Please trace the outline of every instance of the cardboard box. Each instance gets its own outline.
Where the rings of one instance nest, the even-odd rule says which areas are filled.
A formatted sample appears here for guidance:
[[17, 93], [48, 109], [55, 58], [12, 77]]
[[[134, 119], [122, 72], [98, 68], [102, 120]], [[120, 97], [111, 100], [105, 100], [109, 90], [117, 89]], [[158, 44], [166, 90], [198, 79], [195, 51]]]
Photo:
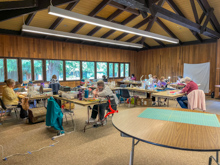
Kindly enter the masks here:
[[144, 98], [146, 99], [142, 99], [142, 106], [148, 107], [152, 106], [152, 99], [150, 99]]

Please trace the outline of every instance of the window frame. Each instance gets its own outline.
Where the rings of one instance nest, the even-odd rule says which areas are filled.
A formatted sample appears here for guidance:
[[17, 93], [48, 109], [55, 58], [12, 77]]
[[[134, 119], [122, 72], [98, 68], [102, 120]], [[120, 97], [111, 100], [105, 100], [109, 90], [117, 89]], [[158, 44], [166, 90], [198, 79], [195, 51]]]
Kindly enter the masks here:
[[47, 73], [46, 68], [47, 70], [46, 61], [49, 60], [58, 61], [62, 61], [63, 63], [63, 80], [59, 80], [59, 82], [63, 82], [66, 81], [65, 77], [66, 75], [65, 68], [64, 64], [65, 66], [65, 62], [64, 61], [66, 60], [52, 59], [45, 59], [45, 69], [44, 67], [45, 71], [45, 82], [49, 82], [51, 80], [47, 81]]
[[[129, 67], [128, 72], [128, 77], [130, 77], [130, 63], [124, 63], [126, 64], [124, 65], [128, 64]], [[125, 68], [124, 66], [124, 69], [126, 72]], [[126, 76], [125, 75], [125, 77], [126, 77]]]
[[97, 69], [97, 63], [106, 63], [107, 65], [107, 72], [106, 76], [108, 77], [109, 73], [108, 75], [108, 69], [109, 71], [108, 66], [108, 62], [104, 61], [95, 61], [96, 65], [96, 77], [95, 75], [96, 79], [98, 79], [97, 75], [97, 71], [98, 67]]
[[[94, 79], [89, 79], [92, 80], [97, 79], [97, 62], [102, 62], [107, 63], [107, 73], [108, 79], [120, 79], [125, 77], [125, 64], [129, 64], [129, 74], [130, 76], [131, 67], [130, 62], [124, 62], [100, 61], [79, 60], [57, 59], [36, 58], [17, 57], [0, 57], [0, 59], [3, 59], [4, 63], [4, 80], [8, 79], [8, 75], [7, 70], [8, 69], [7, 64], [7, 59], [16, 59], [17, 61], [17, 71], [18, 81], [15, 82], [18, 83], [22, 83], [23, 79], [22, 74], [22, 60], [31, 60], [31, 66], [32, 72], [31, 70], [32, 77], [32, 81], [36, 82], [34, 83], [49, 82], [46, 78], [47, 78], [46, 75], [46, 60], [55, 60], [62, 61], [63, 63], [63, 80], [59, 81], [61, 82], [66, 81], [70, 82], [79, 81], [83, 78], [83, 74], [82, 63], [85, 62], [94, 62]], [[80, 63], [80, 79], [78, 80], [66, 80], [66, 61], [76, 61]], [[43, 76], [43, 80], [35, 80], [34, 75], [35, 71], [34, 70], [34, 60], [41, 60], [42, 62], [42, 68]], [[109, 63], [112, 63], [113, 65], [113, 77], [109, 77]], [[124, 77], [120, 77], [120, 65], [121, 63], [124, 64]], [[118, 77], [115, 77], [115, 64], [118, 64]], [[0, 84], [4, 84], [4, 82], [0, 82]]]
[[33, 76], [33, 72], [34, 74], [33, 69], [33, 60], [31, 59], [26, 58], [22, 58], [20, 59], [21, 69], [21, 73], [20, 71], [21, 75], [21, 82], [23, 82], [23, 77], [22, 64], [22, 60], [30, 60], [31, 64], [31, 81], [34, 81]]
[[0, 80], [0, 85], [3, 84], [6, 78], [6, 72], [5, 68], [6, 68], [5, 62], [5, 58], [0, 58], [0, 61], [2, 59], [3, 60], [3, 64], [4, 74], [4, 79], [3, 77], [4, 81], [1, 82]]
[[[33, 81], [36, 82], [41, 83], [39, 82], [44, 82], [44, 76], [46, 73], [44, 73], [44, 59], [32, 59], [32, 63], [33, 73]], [[43, 79], [43, 80], [35, 80], [35, 75], [34, 77], [35, 72], [34, 67], [34, 60], [38, 60], [42, 61], [42, 71], [43, 77], [42, 75]]]
[[[82, 68], [81, 70], [82, 66], [82, 61], [76, 60], [64, 60], [65, 66], [64, 65], [65, 69], [65, 81], [71, 82], [72, 81], [81, 81], [82, 77]], [[80, 66], [79, 68], [80, 70], [80, 79], [78, 80], [67, 80], [66, 77], [66, 61], [72, 61], [79, 62]]]
[[90, 79], [89, 77], [89, 80], [92, 80], [97, 79], [96, 74], [96, 61], [88, 61], [84, 60], [82, 61], [81, 62], [81, 79], [80, 80], [84, 79], [83, 76], [83, 65], [82, 67], [84, 61], [85, 62], [93, 62], [94, 64], [94, 79]]
[[19, 63], [20, 59], [19, 58], [9, 57], [5, 57], [5, 71], [6, 75], [5, 76], [5, 80], [9, 79], [8, 76], [8, 72], [7, 68], [8, 70], [7, 63], [7, 59], [16, 59], [17, 61], [17, 74], [18, 80], [14, 82], [17, 82], [15, 83], [20, 82], [21, 84], [20, 74], [19, 74], [21, 69], [20, 65], [20, 61]]

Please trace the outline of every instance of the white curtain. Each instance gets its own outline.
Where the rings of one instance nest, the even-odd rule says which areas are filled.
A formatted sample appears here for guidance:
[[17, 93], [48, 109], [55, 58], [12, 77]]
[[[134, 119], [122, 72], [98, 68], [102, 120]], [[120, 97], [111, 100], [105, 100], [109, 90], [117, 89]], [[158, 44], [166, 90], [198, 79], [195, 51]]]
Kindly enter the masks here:
[[209, 85], [210, 69], [210, 62], [206, 62], [208, 63], [192, 64], [190, 64], [184, 63], [184, 71], [183, 73], [184, 77], [190, 77], [192, 80], [198, 84], [201, 84], [199, 88], [200, 89], [204, 91], [205, 93], [209, 93]]

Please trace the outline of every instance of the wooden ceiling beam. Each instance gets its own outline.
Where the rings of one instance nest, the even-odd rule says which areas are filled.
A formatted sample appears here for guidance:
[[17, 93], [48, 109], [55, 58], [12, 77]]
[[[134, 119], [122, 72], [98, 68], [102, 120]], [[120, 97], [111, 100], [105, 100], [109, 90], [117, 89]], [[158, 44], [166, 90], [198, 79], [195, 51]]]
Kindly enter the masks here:
[[4, 10], [8, 10], [21, 9], [28, 8], [32, 8], [37, 6], [37, 1], [35, 0], [24, 0], [20, 1], [6, 1], [0, 2], [0, 11]]
[[[182, 12], [181, 11], [176, 5], [173, 1], [174, 0], [167, 0], [168, 3], [175, 12], [179, 15], [184, 18], [186, 18]], [[191, 32], [196, 38], [198, 40], [201, 42], [202, 42], [202, 38], [198, 35], [200, 34], [195, 33], [195, 31], [191, 31], [193, 30], [189, 28]]]
[[155, 40], [160, 46], [165, 47], [166, 47], [166, 46], [163, 42], [159, 40]]
[[30, 24], [36, 14], [36, 12], [29, 14], [25, 21], [25, 24], [28, 25]]
[[[153, 13], [154, 15], [155, 16], [151, 15], [151, 19], [149, 23], [148, 24], [147, 29], [146, 27], [145, 31], [150, 31], [153, 25], [157, 18], [155, 15], [156, 13], [156, 11]], [[157, 6], [161, 6], [159, 7], [163, 6], [164, 2], [165, 4], [165, 0], [161, 0], [159, 1]], [[140, 41], [141, 44], [143, 44], [146, 38], [147, 37], [142, 37]], [[126, 41], [133, 41], [131, 37], [129, 40]]]
[[[120, 15], [123, 11], [124, 10], [119, 9], [117, 10], [107, 18], [107, 22], [108, 21], [112, 22], [114, 18], [115, 18]], [[99, 26], [96, 27], [87, 34], [87, 35], [92, 36], [93, 35], [103, 27], [97, 27]]]
[[204, 18], [206, 14], [203, 12], [199, 20], [200, 24], [202, 23]]
[[[0, 11], [0, 22], [3, 21], [17, 17], [21, 16], [25, 14], [29, 14], [32, 13], [46, 9], [47, 9], [50, 4], [50, 0], [38, 0], [38, 4], [37, 7], [32, 8], [20, 9], [10, 10]], [[68, 3], [74, 2], [77, 0], [53, 0], [53, 4], [54, 6], [61, 5]]]
[[[55, 30], [57, 26], [61, 23], [64, 18], [62, 17], [58, 17], [49, 28], [50, 29], [54, 30], [54, 28]], [[65, 9], [65, 10], [69, 10], [70, 11], [78, 4], [79, 0], [74, 2], [73, 2], [68, 5]]]
[[166, 26], [162, 21], [160, 18], [157, 18], [156, 22], [167, 32], [170, 36], [174, 38], [179, 39], [179, 43], [181, 46], [182, 43], [180, 39]]
[[[90, 12], [88, 16], [89, 16], [93, 17], [107, 5], [112, 1], [110, 0], [103, 0], [95, 9]], [[70, 31], [72, 32], [70, 33], [75, 33], [81, 29], [85, 24], [86, 23], [80, 23]]]
[[194, 16], [196, 23], [200, 24], [200, 22], [197, 11], [194, 0], [190, 0], [191, 5]]
[[136, 15], [140, 15], [140, 12], [138, 10], [127, 7], [118, 3], [114, 1], [112, 1], [108, 4], [111, 6], [119, 9], [124, 10], [131, 13]]
[[207, 16], [205, 21], [201, 28], [200, 33], [202, 34], [205, 30], [209, 21], [210, 21], [210, 19], [213, 14], [214, 9], [212, 8], [211, 8], [208, 13], [208, 16]]
[[[152, 17], [150, 16], [148, 16], [148, 17], [137, 24], [132, 28], [137, 28], [138, 29], [139, 28], [150, 21]], [[116, 38], [113, 40], [119, 40], [129, 34], [130, 33], [123, 33]]]
[[[138, 16], [134, 14], [133, 14], [127, 18], [121, 23], [119, 24], [124, 25], [125, 25], [131, 21]], [[100, 37], [102, 38], [106, 38], [115, 32], [117, 30], [111, 30], [109, 31]]]
[[[207, 0], [197, 0], [197, 1], [202, 9], [204, 13], [206, 13], [207, 16], [208, 14], [208, 12], [210, 9], [211, 8]], [[220, 25], [215, 15], [213, 14], [215, 13], [213, 13], [210, 20], [212, 20], [210, 22], [215, 30], [218, 32], [220, 32]]]

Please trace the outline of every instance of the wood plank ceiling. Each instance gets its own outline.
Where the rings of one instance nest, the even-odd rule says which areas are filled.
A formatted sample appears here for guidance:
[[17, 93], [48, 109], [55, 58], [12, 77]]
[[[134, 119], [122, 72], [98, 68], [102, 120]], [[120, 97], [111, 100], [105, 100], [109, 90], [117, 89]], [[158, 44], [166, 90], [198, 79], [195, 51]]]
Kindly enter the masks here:
[[[155, 1], [157, 6], [167, 10], [202, 26], [199, 33], [186, 27], [187, 26], [180, 25], [163, 17], [159, 11], [154, 16], [149, 13], [145, 19], [143, 17], [139, 10], [130, 8], [111, 0], [78, 0], [68, 1], [61, 3], [61, 0], [51, 0], [57, 7], [93, 17], [106, 20], [142, 30], [148, 31], [162, 35], [180, 39], [180, 45], [188, 43], [194, 43], [213, 42], [220, 37], [211, 37], [206, 33], [202, 33], [208, 28], [215, 32], [220, 36], [220, 27], [219, 23], [220, 19], [220, 0], [163, 0]], [[82, 23], [75, 21], [56, 17], [48, 14], [48, 9], [45, 7], [40, 8], [32, 11], [29, 8], [26, 14], [24, 9], [24, 12], [20, 14], [8, 16], [0, 16], [0, 33], [4, 33], [10, 31], [20, 32], [21, 28], [24, 23], [27, 25], [61, 31], [91, 36], [135, 43], [140, 43], [144, 45], [144, 49], [150, 49], [156, 47], [165, 47], [170, 46], [170, 43], [147, 38], [105, 28], [97, 27], [93, 25]], [[50, 0], [44, 0], [44, 5], [50, 4]], [[4, 10], [0, 10], [0, 15], [8, 13]], [[54, 39], [54, 37], [44, 36], [42, 37], [46, 39]], [[67, 39], [61, 39], [61, 40], [71, 42]], [[85, 41], [78, 41], [81, 43], [85, 43]], [[17, 12], [12, 10], [11, 12]], [[39, 2], [43, 0], [39, 0]]]

